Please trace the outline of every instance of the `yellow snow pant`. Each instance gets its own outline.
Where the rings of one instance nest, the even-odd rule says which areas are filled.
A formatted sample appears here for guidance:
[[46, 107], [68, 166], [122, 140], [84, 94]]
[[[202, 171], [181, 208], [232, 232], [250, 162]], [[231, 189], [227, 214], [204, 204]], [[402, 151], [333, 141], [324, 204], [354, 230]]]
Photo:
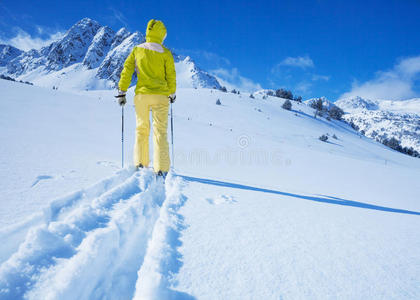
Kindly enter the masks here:
[[136, 138], [134, 150], [134, 163], [136, 167], [141, 164], [146, 167], [149, 165], [149, 142], [150, 122], [149, 118], [150, 110], [152, 111], [153, 131], [153, 148], [154, 153], [153, 158], [153, 165], [155, 172], [161, 171], [164, 172], [168, 172], [170, 167], [169, 148], [167, 137], [168, 114], [169, 100], [167, 96], [161, 95], [155, 95], [137, 94], [134, 99], [136, 114]]

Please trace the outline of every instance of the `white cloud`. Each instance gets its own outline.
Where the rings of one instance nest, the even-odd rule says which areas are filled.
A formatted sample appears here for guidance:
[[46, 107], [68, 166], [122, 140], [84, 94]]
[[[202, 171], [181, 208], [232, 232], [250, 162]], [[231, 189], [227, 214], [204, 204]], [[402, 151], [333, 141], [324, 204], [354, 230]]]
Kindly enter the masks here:
[[329, 81], [330, 77], [330, 76], [323, 75], [313, 74], [312, 77], [312, 81]]
[[304, 69], [309, 68], [313, 68], [314, 66], [313, 60], [308, 56], [307, 55], [303, 57], [299, 56], [300, 57], [288, 57], [278, 64], [278, 66], [285, 66], [298, 67]]
[[400, 60], [390, 71], [378, 71], [373, 79], [363, 83], [353, 82], [351, 91], [347, 92], [340, 96], [340, 99], [358, 96], [370, 99], [379, 99], [400, 100], [420, 96], [414, 89], [415, 86], [419, 79], [420, 71], [420, 56], [413, 57], [407, 58]]
[[396, 67], [397, 71], [406, 76], [414, 76], [419, 73], [420, 73], [420, 55], [414, 57], [408, 58], [401, 60], [397, 66]]
[[195, 51], [195, 55], [196, 54], [199, 56], [201, 56], [206, 60], [210, 62], [210, 61], [219, 65], [224, 65], [228, 66], [232, 63], [228, 59], [215, 53], [203, 50], [201, 51]]
[[128, 21], [124, 14], [120, 11], [116, 9], [113, 7], [108, 7], [108, 9], [112, 12], [112, 16], [109, 17], [114, 19], [118, 21], [126, 27], [128, 27]]
[[241, 91], [252, 92], [257, 90], [262, 89], [261, 85], [255, 82], [250, 79], [245, 77], [240, 74], [237, 68], [230, 69], [220, 68], [215, 70], [210, 71], [210, 73], [217, 77], [220, 83], [225, 86], [229, 89], [238, 89]]
[[231, 63], [229, 59], [220, 55], [216, 53], [205, 50], [196, 50], [176, 48], [177, 49], [173, 49], [175, 53], [184, 55], [188, 55], [194, 59], [194, 61], [198, 62], [200, 66], [203, 65], [211, 65], [213, 69], [214, 68], [222, 68], [227, 67], [231, 65]]
[[296, 91], [302, 93], [306, 93], [310, 92], [312, 85], [312, 83], [305, 81], [301, 81], [303, 82], [298, 83], [295, 88]]
[[11, 45], [19, 49], [26, 51], [33, 49], [39, 49], [51, 43], [56, 40], [60, 39], [64, 34], [63, 32], [59, 31], [53, 33], [45, 34], [47, 30], [40, 26], [36, 26], [37, 31], [39, 35], [43, 35], [46, 37], [36, 36], [32, 36], [28, 33], [20, 28], [16, 28], [16, 34], [14, 37], [7, 39], [0, 39], [0, 43], [5, 44]]

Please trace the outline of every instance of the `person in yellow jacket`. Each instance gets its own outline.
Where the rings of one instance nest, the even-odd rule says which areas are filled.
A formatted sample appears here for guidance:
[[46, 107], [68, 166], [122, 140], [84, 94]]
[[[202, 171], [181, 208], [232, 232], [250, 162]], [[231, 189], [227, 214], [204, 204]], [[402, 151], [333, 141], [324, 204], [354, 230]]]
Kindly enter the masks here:
[[134, 150], [134, 165], [139, 168], [146, 167], [149, 165], [149, 142], [150, 122], [149, 117], [150, 109], [152, 112], [153, 130], [153, 143], [154, 149], [153, 166], [155, 171], [158, 175], [165, 176], [170, 169], [169, 148], [167, 137], [168, 114], [169, 102], [174, 103], [176, 96], [176, 76], [174, 60], [171, 52], [166, 48], [162, 44], [167, 34], [166, 28], [162, 21], [152, 19], [148, 23], [146, 33], [146, 42], [136, 46], [125, 61], [118, 86], [119, 88], [119, 104], [122, 105], [126, 104], [125, 94], [131, 82], [134, 71], [136, 71], [137, 77], [137, 81], [134, 100], [136, 115], [136, 138]]

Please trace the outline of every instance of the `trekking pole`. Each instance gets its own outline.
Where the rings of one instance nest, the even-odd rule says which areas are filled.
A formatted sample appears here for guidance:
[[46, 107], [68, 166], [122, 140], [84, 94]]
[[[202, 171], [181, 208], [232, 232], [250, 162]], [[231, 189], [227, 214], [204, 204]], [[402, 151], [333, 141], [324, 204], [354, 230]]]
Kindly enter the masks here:
[[[118, 100], [118, 102], [121, 106], [121, 130], [122, 128], [121, 135], [121, 144], [122, 142], [121, 151], [121, 165], [123, 169], [124, 167], [124, 106], [126, 102], [120, 102], [120, 100]], [[118, 99], [119, 98], [125, 98], [125, 94], [120, 94], [116, 96], [113, 96]]]
[[171, 145], [172, 161], [172, 169], [174, 169], [174, 151], [173, 134], [173, 116], [172, 103], [170, 104], [171, 110]]
[[122, 168], [124, 168], [124, 105], [120, 106], [122, 107], [122, 118], [121, 122], [122, 128], [121, 136], [122, 148]]

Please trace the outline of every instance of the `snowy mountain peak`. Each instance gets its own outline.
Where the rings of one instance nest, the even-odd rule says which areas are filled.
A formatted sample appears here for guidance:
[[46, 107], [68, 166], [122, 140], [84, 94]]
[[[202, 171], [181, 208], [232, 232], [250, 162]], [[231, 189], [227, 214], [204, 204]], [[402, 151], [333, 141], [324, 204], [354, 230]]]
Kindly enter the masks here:
[[73, 30], [79, 28], [83, 30], [85, 30], [88, 28], [97, 28], [101, 26], [98, 22], [90, 18], [86, 17], [85, 17], [73, 25], [70, 30]]
[[99, 29], [93, 39], [90, 45], [84, 58], [83, 63], [85, 65], [90, 69], [98, 67], [100, 63], [103, 59], [111, 46], [115, 32], [111, 28], [104, 26]]
[[182, 56], [180, 56], [178, 57], [179, 61], [184, 61], [186, 63], [194, 63], [194, 62], [190, 56], [185, 56], [187, 57], [182, 58]]
[[124, 27], [123, 27], [119, 29], [116, 34], [118, 36], [125, 36], [130, 33], [129, 32], [125, 27]]
[[335, 102], [336, 105], [345, 111], [360, 110], [364, 109], [371, 110], [377, 110], [378, 108], [378, 101], [374, 101], [369, 99], [365, 99], [361, 97], [357, 96], [356, 97], [344, 99], [341, 99]]
[[174, 55], [176, 69], [177, 75], [177, 84], [183, 87], [192, 88], [209, 88], [220, 89], [221, 86], [217, 79], [213, 76], [199, 68], [191, 58], [192, 57], [188, 56], [184, 57], [179, 55]]
[[[113, 48], [109, 51], [105, 58], [100, 65], [97, 73], [97, 77], [101, 79], [108, 79], [116, 83], [119, 79], [120, 74], [122, 70], [124, 62], [127, 57], [132, 49], [137, 45], [141, 43], [145, 40], [143, 35], [139, 31], [134, 33], [130, 34], [117, 46]], [[126, 35], [129, 32], [121, 32], [120, 34]], [[121, 37], [124, 35], [120, 35]]]
[[88, 18], [84, 18], [69, 29], [61, 40], [52, 44], [54, 45], [47, 55], [47, 66], [54, 71], [70, 65], [74, 63], [79, 62], [84, 58], [96, 34], [101, 27], [99, 23]]
[[321, 97], [308, 99], [303, 102], [310, 106], [313, 102], [318, 100], [319, 99], [323, 100], [322, 101], [323, 107], [327, 109], [328, 110], [335, 106], [337, 106], [336, 105], [324, 96]]
[[11, 60], [17, 57], [23, 53], [23, 51], [19, 49], [9, 45], [0, 44], [0, 67], [6, 66]]
[[124, 39], [130, 35], [130, 33], [127, 29], [123, 27], [124, 28], [119, 29], [115, 35], [112, 42], [110, 49], [112, 49], [119, 45]]
[[[126, 28], [121, 28], [116, 32], [107, 26], [103, 26], [90, 18], [84, 18], [73, 25], [62, 38], [39, 50], [33, 50], [26, 52], [15, 52], [11, 55], [0, 55], [0, 60], [7, 69], [5, 75], [44, 86], [57, 86], [70, 89], [86, 89], [110, 87], [114, 87], [118, 81], [125, 60], [135, 46], [145, 41], [144, 35], [139, 32], [130, 33]], [[178, 77], [178, 87], [220, 88], [220, 84], [215, 77], [200, 69], [190, 57], [183, 57], [174, 55]]]

